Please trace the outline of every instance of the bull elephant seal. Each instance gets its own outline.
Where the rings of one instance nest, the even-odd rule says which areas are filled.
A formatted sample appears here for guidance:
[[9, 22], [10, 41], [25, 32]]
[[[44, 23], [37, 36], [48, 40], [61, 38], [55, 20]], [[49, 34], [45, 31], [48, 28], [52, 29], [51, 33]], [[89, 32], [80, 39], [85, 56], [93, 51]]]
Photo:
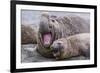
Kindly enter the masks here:
[[36, 37], [37, 39], [37, 33], [35, 29], [31, 27], [33, 26], [31, 25], [27, 24], [29, 25], [21, 25], [21, 44], [28, 44], [37, 43]]
[[82, 18], [78, 16], [70, 16], [58, 17], [54, 15], [49, 15], [49, 13], [43, 13], [42, 15], [41, 13], [39, 28], [38, 34], [38, 38], [37, 40], [38, 46], [37, 51], [43, 56], [49, 58], [53, 58], [54, 56], [52, 54], [50, 47], [53, 42], [58, 39], [61, 38], [67, 37], [73, 35], [80, 33], [89, 33], [90, 31], [89, 32], [90, 28], [90, 24], [88, 23], [87, 22], [87, 21]]
[[55, 41], [53, 43], [51, 46], [51, 49], [53, 54], [57, 60], [59, 60], [73, 57], [80, 56], [84, 56], [88, 58], [90, 57], [90, 34], [88, 33], [82, 33], [84, 34], [79, 34], [67, 37], [68, 38], [62, 38]]

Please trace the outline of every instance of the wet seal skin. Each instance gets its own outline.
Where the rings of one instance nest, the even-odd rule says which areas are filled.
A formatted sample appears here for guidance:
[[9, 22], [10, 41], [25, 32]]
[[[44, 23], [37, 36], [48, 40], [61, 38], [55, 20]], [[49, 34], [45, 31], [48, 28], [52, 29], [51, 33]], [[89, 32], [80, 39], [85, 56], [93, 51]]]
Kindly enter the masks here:
[[59, 39], [53, 42], [53, 44], [51, 46], [52, 53], [53, 55], [56, 59], [57, 60], [61, 60], [70, 58], [78, 56], [83, 56], [89, 59], [90, 57], [90, 34], [88, 33], [83, 33], [79, 34], [71, 36], [64, 38]]

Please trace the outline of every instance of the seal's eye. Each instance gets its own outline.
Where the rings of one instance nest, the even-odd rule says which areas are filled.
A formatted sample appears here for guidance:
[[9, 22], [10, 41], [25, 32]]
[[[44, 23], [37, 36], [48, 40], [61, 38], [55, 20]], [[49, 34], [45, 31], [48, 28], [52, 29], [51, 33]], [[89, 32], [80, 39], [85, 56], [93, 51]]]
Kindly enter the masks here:
[[55, 22], [55, 20], [52, 20], [52, 22]]

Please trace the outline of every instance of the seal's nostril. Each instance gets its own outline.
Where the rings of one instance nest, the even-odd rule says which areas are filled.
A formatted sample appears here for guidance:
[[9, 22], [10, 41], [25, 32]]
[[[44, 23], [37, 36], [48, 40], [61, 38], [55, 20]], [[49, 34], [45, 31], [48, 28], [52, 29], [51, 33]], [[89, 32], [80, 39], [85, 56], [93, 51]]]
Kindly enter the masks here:
[[52, 28], [51, 24], [49, 27], [50, 28]]

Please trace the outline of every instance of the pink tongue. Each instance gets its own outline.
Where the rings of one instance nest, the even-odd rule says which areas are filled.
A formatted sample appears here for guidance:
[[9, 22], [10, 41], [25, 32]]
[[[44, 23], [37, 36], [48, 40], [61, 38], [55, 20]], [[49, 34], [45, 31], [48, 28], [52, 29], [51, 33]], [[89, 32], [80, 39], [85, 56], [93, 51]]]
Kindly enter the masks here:
[[50, 44], [51, 36], [50, 32], [49, 34], [45, 34], [43, 37], [44, 44]]

